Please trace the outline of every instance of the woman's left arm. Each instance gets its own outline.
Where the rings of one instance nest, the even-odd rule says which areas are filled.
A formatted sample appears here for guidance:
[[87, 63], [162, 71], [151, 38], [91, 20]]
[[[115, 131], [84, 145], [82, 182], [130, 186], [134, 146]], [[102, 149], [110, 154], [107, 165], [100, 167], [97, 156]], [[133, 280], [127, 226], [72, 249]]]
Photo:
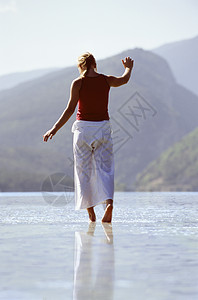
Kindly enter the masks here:
[[48, 138], [52, 139], [52, 138], [63, 125], [67, 122], [74, 112], [79, 99], [79, 92], [81, 85], [81, 78], [77, 78], [72, 82], [70, 90], [70, 98], [68, 102], [68, 104], [66, 108], [60, 117], [51, 129], [46, 132], [43, 136], [43, 139], [46, 143], [48, 140]]

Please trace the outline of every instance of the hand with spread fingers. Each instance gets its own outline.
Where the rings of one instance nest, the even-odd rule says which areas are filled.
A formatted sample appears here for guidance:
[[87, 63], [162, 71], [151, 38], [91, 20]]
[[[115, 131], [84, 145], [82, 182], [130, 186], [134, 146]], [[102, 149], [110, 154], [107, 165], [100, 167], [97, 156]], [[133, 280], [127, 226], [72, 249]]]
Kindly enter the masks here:
[[53, 128], [49, 130], [43, 135], [43, 139], [46, 143], [48, 140], [48, 138], [52, 139], [52, 138], [56, 133], [57, 132], [55, 128]]
[[133, 61], [130, 57], [126, 57], [124, 61], [123, 59], [122, 62], [125, 68], [133, 69], [131, 68], [133, 68], [134, 60]]

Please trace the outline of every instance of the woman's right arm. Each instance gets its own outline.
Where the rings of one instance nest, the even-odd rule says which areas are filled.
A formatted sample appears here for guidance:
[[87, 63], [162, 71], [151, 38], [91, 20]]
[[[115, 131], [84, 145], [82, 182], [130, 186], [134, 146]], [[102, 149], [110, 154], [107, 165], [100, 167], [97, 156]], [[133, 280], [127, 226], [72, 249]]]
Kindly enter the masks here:
[[122, 76], [118, 77], [112, 76], [106, 76], [109, 86], [114, 87], [118, 87], [122, 85], [127, 83], [128, 82], [131, 75], [132, 67], [133, 69], [134, 59], [133, 61], [130, 57], [126, 57], [125, 60], [122, 60], [123, 65], [125, 69], [125, 70]]
[[82, 80], [81, 78], [78, 78], [72, 82], [70, 90], [70, 98], [69, 100], [66, 108], [58, 120], [51, 129], [46, 132], [43, 137], [43, 139], [46, 143], [48, 140], [48, 138], [52, 139], [52, 138], [63, 125], [67, 122], [74, 112], [78, 101], [79, 99], [79, 91], [81, 86]]

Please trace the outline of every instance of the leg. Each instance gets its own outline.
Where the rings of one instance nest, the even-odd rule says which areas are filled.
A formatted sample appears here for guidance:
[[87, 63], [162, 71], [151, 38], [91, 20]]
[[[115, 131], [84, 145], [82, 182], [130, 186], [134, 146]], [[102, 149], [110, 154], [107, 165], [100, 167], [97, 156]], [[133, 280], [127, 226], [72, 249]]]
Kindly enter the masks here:
[[106, 204], [107, 204], [104, 214], [104, 215], [101, 221], [104, 222], [111, 223], [112, 217], [113, 205], [113, 201], [112, 199], [108, 199], [107, 201], [106, 199]]
[[93, 206], [92, 195], [91, 176], [92, 172], [92, 154], [91, 147], [84, 141], [84, 137], [83, 133], [77, 131], [75, 132], [74, 133], [73, 148], [74, 156], [74, 170], [75, 192], [75, 205], [77, 209], [88, 207], [92, 207]]
[[104, 215], [101, 221], [104, 222], [111, 223], [112, 217], [113, 204], [114, 182], [114, 164], [113, 149], [113, 145], [111, 135], [111, 130], [108, 123], [107, 128], [105, 125], [102, 131], [102, 135], [103, 137], [100, 144], [96, 149], [95, 154], [95, 159], [98, 172], [98, 179], [103, 186], [102, 188], [103, 192], [101, 196], [103, 199], [107, 197], [109, 198], [105, 201], [106, 203], [106, 208], [104, 214]]
[[96, 216], [94, 210], [94, 208], [92, 207], [88, 208], [87, 209], [89, 216], [89, 221], [91, 222], [95, 222], [96, 220]]
[[113, 200], [111, 199], [110, 199], [106, 200], [107, 207], [109, 203], [110, 204], [113, 206]]

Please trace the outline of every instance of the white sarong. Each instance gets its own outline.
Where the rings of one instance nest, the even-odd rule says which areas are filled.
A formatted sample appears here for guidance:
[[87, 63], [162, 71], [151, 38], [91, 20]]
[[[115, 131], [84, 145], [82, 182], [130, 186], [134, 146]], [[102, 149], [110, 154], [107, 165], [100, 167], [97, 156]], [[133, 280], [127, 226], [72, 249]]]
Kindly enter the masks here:
[[74, 134], [73, 139], [74, 167], [75, 199], [75, 210], [84, 209], [103, 203], [108, 199], [113, 199], [114, 189], [114, 169], [113, 146], [111, 134], [112, 131], [110, 121], [106, 120], [102, 121], [91, 121], [77, 120], [73, 123], [72, 130]]

